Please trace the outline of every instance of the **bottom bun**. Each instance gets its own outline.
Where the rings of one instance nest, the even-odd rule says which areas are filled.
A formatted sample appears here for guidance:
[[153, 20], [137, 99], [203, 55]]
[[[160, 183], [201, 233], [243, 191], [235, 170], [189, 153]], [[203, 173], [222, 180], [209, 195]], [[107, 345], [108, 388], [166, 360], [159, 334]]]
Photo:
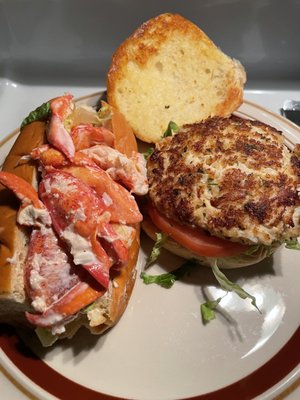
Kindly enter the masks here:
[[[262, 245], [255, 248], [253, 252], [245, 253], [238, 255], [218, 258], [218, 268], [231, 269], [239, 268], [255, 264], [259, 262], [273, 254], [276, 249], [281, 245], [279, 244], [275, 244], [271, 246], [266, 246]], [[170, 237], [168, 237], [163, 246], [165, 248], [172, 253], [185, 259], [198, 261], [202, 265], [207, 266], [211, 266], [215, 258], [204, 256], [199, 255], [187, 249], [177, 242]], [[151, 221], [148, 216], [145, 216], [142, 223], [142, 227], [145, 232], [151, 239], [156, 240], [156, 233], [160, 231]]]

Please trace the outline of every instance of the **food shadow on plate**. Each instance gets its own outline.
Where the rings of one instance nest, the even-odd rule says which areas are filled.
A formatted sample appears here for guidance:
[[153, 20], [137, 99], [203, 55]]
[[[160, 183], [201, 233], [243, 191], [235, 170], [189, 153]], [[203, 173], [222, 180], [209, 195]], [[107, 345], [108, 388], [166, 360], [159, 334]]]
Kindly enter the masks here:
[[107, 334], [109, 330], [106, 331], [100, 335], [92, 335], [86, 327], [81, 327], [71, 339], [65, 338], [67, 339], [58, 340], [53, 346], [46, 348], [42, 347], [37, 338], [33, 347], [32, 343], [29, 347], [33, 348], [35, 353], [42, 359], [46, 357], [48, 361], [56, 357], [57, 352], [62, 353], [65, 358], [66, 363], [70, 359], [72, 359], [72, 362], [76, 364], [80, 363], [84, 358], [88, 356], [89, 352], [101, 349], [105, 342]]
[[[43, 347], [37, 336], [32, 329], [28, 329], [23, 327], [12, 327], [4, 324], [0, 324], [0, 340], [12, 347], [26, 358], [37, 359], [47, 358], [48, 361], [54, 358], [57, 351], [64, 351], [67, 358], [69, 353], [72, 355], [72, 359], [76, 360], [76, 363], [81, 361], [92, 350], [101, 348], [104, 344], [108, 330], [100, 335], [91, 335], [87, 328], [81, 327], [70, 340], [67, 338], [59, 340], [49, 347]], [[67, 352], [64, 350], [72, 350]]]

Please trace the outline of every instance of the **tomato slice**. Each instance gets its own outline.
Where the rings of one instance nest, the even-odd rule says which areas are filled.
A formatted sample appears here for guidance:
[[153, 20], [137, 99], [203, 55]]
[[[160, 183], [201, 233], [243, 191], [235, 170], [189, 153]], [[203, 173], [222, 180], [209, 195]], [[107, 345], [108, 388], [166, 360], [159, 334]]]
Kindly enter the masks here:
[[224, 257], [237, 255], [247, 250], [248, 246], [238, 243], [212, 236], [204, 230], [198, 228], [196, 229], [185, 226], [164, 216], [150, 203], [147, 207], [147, 211], [153, 222], [159, 229], [184, 247], [201, 256], [214, 257]]

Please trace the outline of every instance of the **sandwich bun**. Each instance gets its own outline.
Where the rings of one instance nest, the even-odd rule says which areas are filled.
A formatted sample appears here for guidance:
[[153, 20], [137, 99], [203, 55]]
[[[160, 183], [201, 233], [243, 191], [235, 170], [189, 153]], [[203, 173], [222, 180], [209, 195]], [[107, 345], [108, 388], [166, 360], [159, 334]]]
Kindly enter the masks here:
[[[17, 221], [20, 204], [13, 192], [0, 184], [0, 239], [1, 243], [0, 252], [0, 323], [29, 328], [33, 328], [25, 316], [26, 312], [34, 312], [25, 284], [24, 271], [29, 246], [31, 229], [22, 225]], [[48, 334], [48, 329], [38, 327], [36, 331], [43, 345], [48, 347], [58, 338], [72, 337], [81, 326], [88, 328], [92, 334], [100, 334], [117, 323], [126, 309], [134, 284], [136, 276], [136, 268], [140, 244], [139, 240], [140, 228], [139, 221], [128, 225], [130, 233], [127, 243], [128, 253], [127, 261], [120, 269], [111, 269], [109, 285], [103, 296], [101, 296], [85, 310], [81, 311], [65, 325], [65, 330], [54, 335]], [[39, 148], [48, 143], [47, 137], [49, 130], [48, 122], [35, 121], [28, 124], [22, 128], [2, 167], [2, 171], [11, 173], [29, 183], [37, 191], [41, 176], [37, 161], [28, 157], [34, 149]], [[128, 158], [137, 152], [137, 143], [130, 127], [119, 111], [103, 103], [102, 108], [106, 110], [105, 123], [105, 132], [113, 129], [114, 137], [114, 149]], [[93, 119], [98, 117], [96, 111], [79, 106], [72, 115], [74, 121], [80, 117], [84, 121], [77, 121], [77, 123], [92, 123]], [[122, 224], [117, 228], [121, 238], [128, 234]], [[136, 213], [139, 213], [136, 205]], [[136, 217], [140, 221], [142, 217]], [[121, 193], [125, 190], [124, 186]]]
[[207, 36], [202, 30], [190, 21], [177, 14], [166, 13], [151, 19], [143, 24], [126, 40], [121, 44], [115, 52], [107, 76], [107, 93], [109, 103], [125, 115], [135, 134], [140, 140], [150, 143], [155, 143], [160, 140], [170, 121], [174, 121], [179, 125], [197, 122], [213, 116], [228, 116], [241, 105], [243, 98], [243, 89], [246, 78], [245, 70], [239, 61], [232, 59], [221, 51]]

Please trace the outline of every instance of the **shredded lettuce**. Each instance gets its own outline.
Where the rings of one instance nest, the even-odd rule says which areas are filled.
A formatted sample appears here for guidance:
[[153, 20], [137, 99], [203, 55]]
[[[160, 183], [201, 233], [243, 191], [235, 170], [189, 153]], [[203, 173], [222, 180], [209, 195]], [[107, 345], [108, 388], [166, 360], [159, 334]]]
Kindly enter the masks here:
[[242, 253], [245, 255], [252, 255], [258, 251], [262, 245], [258, 244], [259, 245], [254, 245], [250, 246], [247, 250]]
[[[211, 265], [212, 270], [214, 275], [222, 289], [226, 291], [226, 294], [215, 300], [210, 300], [200, 305], [200, 311], [204, 325], [215, 318], [215, 310], [221, 301], [227, 294], [229, 292], [234, 292], [243, 299], [250, 299], [253, 306], [261, 313], [261, 312], [256, 303], [256, 298], [247, 292], [239, 285], [229, 280], [225, 275], [218, 267], [217, 263], [217, 259], [214, 259]], [[152, 275], [142, 272], [140, 276], [145, 284], [155, 284], [168, 289], [172, 287], [176, 281], [181, 279], [186, 274], [190, 271], [191, 267], [197, 266], [201, 265], [195, 260], [188, 260], [178, 268], [170, 272], [156, 275]]]
[[200, 310], [202, 318], [203, 323], [205, 324], [212, 320], [216, 318], [215, 311], [215, 310], [220, 302], [227, 294], [227, 292], [225, 295], [218, 298], [218, 299], [205, 302], [200, 305]]
[[252, 256], [256, 254], [263, 253], [264, 253], [265, 257], [271, 256], [275, 248], [274, 245], [270, 246], [261, 244], [257, 244], [255, 245], [249, 246], [249, 248], [241, 254], [248, 256]]
[[160, 250], [161, 248], [164, 244], [168, 237], [169, 236], [163, 233], [156, 233], [156, 240], [151, 252], [151, 253], [148, 258], [146, 263], [145, 268], [146, 269], [157, 260], [160, 254]]
[[158, 275], [150, 275], [142, 271], [140, 277], [142, 278], [144, 283], [148, 285], [154, 283], [162, 287], [166, 288], [170, 288], [172, 287], [176, 280], [176, 276], [172, 273], [166, 273]]
[[276, 249], [282, 244], [278, 242], [273, 244], [269, 246], [261, 244], [254, 245], [250, 246], [244, 252], [237, 255], [228, 257], [218, 258], [218, 266], [222, 268], [235, 268], [245, 266], [253, 265], [272, 255]]
[[169, 273], [165, 273], [157, 275], [150, 275], [144, 272], [142, 272], [140, 276], [145, 284], [153, 284], [153, 283], [165, 288], [171, 288], [175, 282], [175, 281], [180, 279], [186, 274], [190, 271], [191, 268], [198, 264], [193, 261], [187, 261], [178, 268]]
[[49, 347], [53, 345], [58, 339], [58, 337], [57, 335], [53, 335], [50, 330], [45, 328], [37, 327], [35, 330], [36, 333], [40, 341], [44, 347]]
[[285, 245], [285, 246], [287, 249], [300, 250], [300, 244], [297, 238], [293, 238], [295, 239], [286, 240]]
[[170, 136], [174, 135], [173, 134], [173, 133], [177, 133], [179, 131], [179, 127], [178, 126], [175, 122], [171, 121], [170, 121], [168, 125], [167, 129], [164, 133], [162, 137], [164, 138]]
[[247, 299], [247, 298], [251, 299], [251, 304], [260, 312], [261, 312], [257, 306], [255, 297], [250, 294], [243, 289], [238, 284], [231, 281], [227, 278], [223, 272], [221, 272], [217, 265], [217, 259], [215, 259], [211, 266], [214, 275], [217, 280], [222, 288], [223, 289], [230, 292], [234, 292], [240, 297], [243, 299]]
[[81, 308], [80, 313], [85, 314], [87, 314], [89, 311], [93, 310], [96, 306], [96, 302], [92, 302], [92, 303], [88, 305], [82, 309]]
[[34, 110], [30, 112], [28, 116], [22, 121], [21, 125], [21, 129], [25, 126], [35, 121], [42, 121], [47, 120], [50, 116], [51, 112], [50, 105], [50, 101], [43, 103], [42, 105], [38, 107]]
[[154, 150], [154, 149], [153, 147], [149, 147], [144, 153], [144, 157], [146, 160], [153, 154]]

